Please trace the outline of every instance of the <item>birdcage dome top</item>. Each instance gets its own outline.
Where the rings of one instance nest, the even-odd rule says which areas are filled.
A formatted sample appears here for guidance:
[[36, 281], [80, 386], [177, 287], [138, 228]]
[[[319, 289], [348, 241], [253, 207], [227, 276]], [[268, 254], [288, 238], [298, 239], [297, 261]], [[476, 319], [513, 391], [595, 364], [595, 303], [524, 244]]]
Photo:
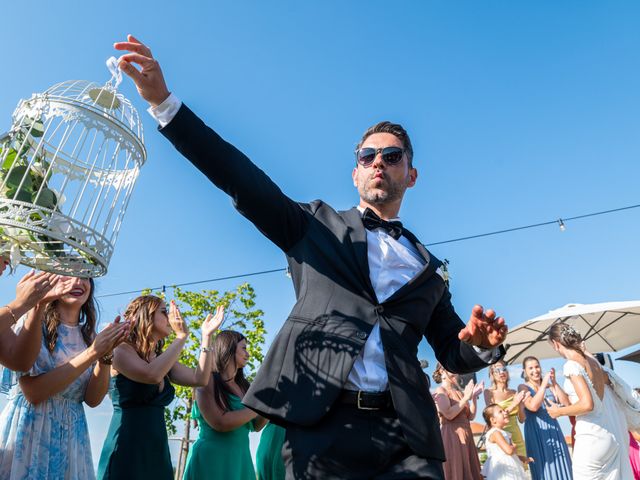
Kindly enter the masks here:
[[53, 85], [42, 93], [34, 94], [32, 98], [20, 104], [14, 113], [14, 121], [19, 120], [15, 117], [34, 115], [31, 111], [49, 110], [50, 113], [67, 115], [71, 112], [82, 113], [83, 123], [88, 120], [104, 126], [108, 126], [114, 132], [118, 132], [118, 136], [124, 134], [137, 152], [138, 163], [142, 164], [146, 159], [146, 151], [144, 144], [143, 127], [137, 110], [127, 98], [116, 90], [111, 81], [101, 85], [95, 82], [83, 80], [70, 80]]

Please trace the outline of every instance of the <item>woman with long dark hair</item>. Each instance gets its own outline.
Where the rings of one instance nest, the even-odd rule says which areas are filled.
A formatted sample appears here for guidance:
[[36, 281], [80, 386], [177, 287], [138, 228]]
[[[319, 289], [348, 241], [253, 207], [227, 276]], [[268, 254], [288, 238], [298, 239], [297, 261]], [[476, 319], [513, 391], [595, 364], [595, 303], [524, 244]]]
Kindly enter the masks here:
[[533, 462], [529, 464], [532, 480], [571, 480], [571, 457], [561, 429], [557, 421], [549, 415], [546, 408], [545, 399], [564, 403], [568, 401], [566, 394], [556, 382], [554, 369], [543, 375], [539, 362], [536, 357], [530, 356], [523, 359], [523, 377], [526, 383], [520, 385], [517, 390], [530, 393], [521, 403], [525, 415], [524, 433], [527, 456], [533, 458]]
[[626, 420], [614, 397], [615, 393], [610, 388], [608, 375], [593, 355], [586, 351], [581, 335], [570, 325], [564, 323], [553, 325], [549, 331], [549, 340], [555, 350], [566, 360], [563, 370], [569, 401], [559, 405], [550, 401], [547, 410], [553, 418], [564, 415], [576, 415], [575, 440], [573, 452], [573, 480], [624, 480], [633, 478], [633, 473], [629, 459], [629, 447]]
[[248, 358], [246, 339], [242, 334], [234, 331], [222, 331], [215, 338], [213, 348], [213, 362], [212, 371], [207, 386], [196, 390], [196, 401], [193, 406], [192, 417], [198, 421], [200, 434], [190, 451], [184, 475], [184, 480], [193, 480], [205, 478], [216, 478], [234, 480], [255, 480], [256, 476], [249, 448], [249, 431], [260, 431], [267, 421], [243, 405], [241, 401], [250, 384], [244, 375], [243, 367], [247, 364]]
[[48, 479], [85, 480], [95, 478], [88, 432], [83, 403], [96, 408], [108, 391], [110, 355], [114, 347], [126, 337], [128, 326], [116, 320], [96, 335], [97, 314], [94, 299], [94, 285], [92, 279], [72, 278], [61, 279], [71, 282], [71, 291], [59, 297], [50, 297], [43, 307], [42, 336], [41, 348], [33, 367], [27, 372], [19, 374], [19, 383], [12, 388], [9, 402], [0, 416], [0, 478], [13, 480], [28, 478]]
[[[180, 364], [179, 357], [187, 340], [189, 331], [176, 304], [172, 301], [168, 310], [164, 300], [151, 294], [135, 298], [128, 306], [124, 315], [131, 324], [131, 335], [114, 351], [112, 400], [114, 411], [99, 463], [98, 474], [99, 479], [128, 480], [173, 480], [173, 472], [164, 417], [165, 408], [173, 401], [175, 394], [174, 384], [193, 387], [205, 385], [209, 376], [211, 355], [209, 345], [211, 334], [222, 324], [224, 309], [219, 307], [215, 315], [209, 315], [202, 323], [201, 351], [196, 369]], [[172, 343], [164, 348], [164, 339], [173, 331], [176, 336]]]

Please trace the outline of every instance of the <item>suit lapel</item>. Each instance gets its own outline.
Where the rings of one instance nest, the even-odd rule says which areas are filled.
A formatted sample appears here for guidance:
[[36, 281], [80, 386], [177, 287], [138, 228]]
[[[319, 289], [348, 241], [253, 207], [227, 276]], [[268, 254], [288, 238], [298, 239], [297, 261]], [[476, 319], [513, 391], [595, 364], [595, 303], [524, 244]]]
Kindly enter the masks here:
[[368, 259], [368, 252], [366, 231], [362, 223], [361, 212], [355, 207], [351, 209], [340, 213], [348, 228], [349, 235], [359, 269], [359, 273], [361, 281], [372, 300], [377, 302], [375, 292], [371, 283]]

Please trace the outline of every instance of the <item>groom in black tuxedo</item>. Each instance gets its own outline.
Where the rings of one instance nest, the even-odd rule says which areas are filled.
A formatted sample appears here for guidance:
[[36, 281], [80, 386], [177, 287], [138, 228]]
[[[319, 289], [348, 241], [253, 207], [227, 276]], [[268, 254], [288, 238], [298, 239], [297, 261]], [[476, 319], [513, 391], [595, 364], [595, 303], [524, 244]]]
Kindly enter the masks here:
[[152, 105], [150, 111], [160, 125], [162, 134], [212, 182], [232, 197], [235, 207], [287, 255], [297, 301], [273, 343], [243, 403], [288, 430], [283, 451], [288, 479], [389, 479], [412, 478], [442, 479], [443, 450], [437, 413], [417, 357], [418, 344], [425, 336], [442, 365], [451, 372], [464, 373], [478, 370], [501, 358], [507, 330], [503, 318], [496, 318], [495, 312], [475, 306], [466, 327], [453, 309], [439, 262], [397, 218], [405, 191], [416, 183], [418, 172], [413, 166], [413, 151], [409, 137], [402, 126], [383, 121], [367, 130], [358, 145], [352, 179], [360, 197], [359, 206], [339, 213], [321, 200], [301, 204], [290, 199], [247, 157], [204, 124], [188, 107], [167, 89], [159, 66], [146, 46], [129, 35], [128, 41], [115, 44], [117, 49], [130, 51], [119, 59], [122, 70], [133, 79], [142, 97]]

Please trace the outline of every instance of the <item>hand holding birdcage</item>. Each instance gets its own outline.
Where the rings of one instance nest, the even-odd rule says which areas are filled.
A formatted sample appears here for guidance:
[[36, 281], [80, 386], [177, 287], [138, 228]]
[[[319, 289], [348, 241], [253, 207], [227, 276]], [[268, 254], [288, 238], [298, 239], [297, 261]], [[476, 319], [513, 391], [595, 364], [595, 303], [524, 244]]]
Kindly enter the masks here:
[[[132, 78], [141, 97], [154, 107], [160, 105], [170, 94], [165, 82], [163, 74], [158, 61], [154, 59], [150, 49], [141, 42], [131, 35], [128, 35], [126, 42], [118, 42], [113, 45], [115, 49], [133, 52], [121, 56], [118, 61], [118, 65], [123, 72]], [[141, 71], [134, 67], [131, 63], [135, 63], [141, 66]]]

